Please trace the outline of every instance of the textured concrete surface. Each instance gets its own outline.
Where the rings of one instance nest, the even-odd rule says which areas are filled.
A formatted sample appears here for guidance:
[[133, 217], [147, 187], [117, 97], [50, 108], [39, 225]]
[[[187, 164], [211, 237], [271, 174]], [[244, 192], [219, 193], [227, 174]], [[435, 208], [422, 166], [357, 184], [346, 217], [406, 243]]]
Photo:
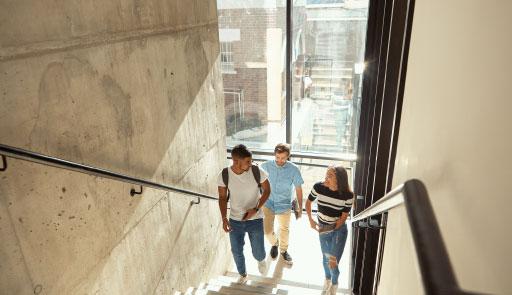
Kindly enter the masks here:
[[[225, 163], [225, 129], [215, 1], [119, 1], [99, 1], [3, 1], [0, 7], [0, 143], [23, 148], [77, 162], [214, 195], [216, 174]], [[226, 270], [231, 260], [227, 236], [223, 234], [216, 202], [205, 201], [190, 207], [190, 197], [148, 189], [139, 197], [129, 197], [129, 184], [26, 162], [9, 159], [9, 169], [0, 176], [0, 293], [15, 294], [165, 294], [199, 283]]]

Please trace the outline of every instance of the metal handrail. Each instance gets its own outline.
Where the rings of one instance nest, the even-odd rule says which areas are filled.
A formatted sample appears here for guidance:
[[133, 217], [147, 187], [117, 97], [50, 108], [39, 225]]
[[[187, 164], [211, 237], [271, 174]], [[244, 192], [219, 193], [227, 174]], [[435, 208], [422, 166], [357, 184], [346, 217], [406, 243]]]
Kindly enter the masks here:
[[[166, 191], [179, 193], [212, 200], [218, 200], [218, 198], [207, 195], [154, 182], [121, 174], [107, 170], [86, 165], [53, 157], [30, 151], [2, 144], [0, 144], [0, 154], [8, 157], [17, 159], [41, 164], [73, 171], [90, 175], [100, 176], [101, 177], [129, 183], [143, 187], [148, 187]], [[131, 195], [142, 193], [140, 192], [135, 192], [132, 188]]]
[[[358, 160], [353, 156], [345, 155], [341, 157], [331, 156], [322, 153], [304, 152], [292, 152], [291, 157], [292, 159], [295, 158], [309, 159], [322, 160], [351, 162], [355, 162]], [[251, 148], [252, 155], [274, 156], [274, 150], [255, 149]], [[227, 148], [227, 153], [230, 154], [232, 150], [232, 146]]]
[[391, 209], [399, 205], [404, 204], [406, 209], [407, 215], [411, 230], [424, 286], [426, 294], [478, 294], [465, 291], [460, 288], [457, 281], [432, 207], [429, 198], [425, 185], [419, 180], [415, 179], [411, 179], [393, 190], [354, 217], [352, 221], [357, 221], [387, 212]]
[[[308, 163], [302, 162], [292, 161], [290, 162], [298, 166], [304, 166], [322, 168], [327, 168], [331, 166], [332, 165], [324, 164]], [[252, 157], [253, 162], [264, 162], [269, 160], [270, 159], [256, 158]], [[345, 167], [346, 170], [352, 170], [352, 167]], [[232, 159], [232, 157], [231, 156], [227, 156], [227, 159]]]

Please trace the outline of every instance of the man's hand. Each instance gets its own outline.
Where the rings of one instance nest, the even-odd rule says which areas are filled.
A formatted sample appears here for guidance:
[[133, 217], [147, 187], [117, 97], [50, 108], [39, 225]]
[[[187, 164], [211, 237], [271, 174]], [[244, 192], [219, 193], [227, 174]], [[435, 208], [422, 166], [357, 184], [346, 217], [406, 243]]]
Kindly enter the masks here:
[[244, 220], [242, 221], [248, 220], [256, 214], [259, 211], [254, 208], [253, 209], [249, 209], [245, 214], [242, 220]]
[[225, 232], [230, 232], [232, 229], [230, 225], [229, 220], [227, 218], [223, 218], [223, 228]]
[[303, 209], [302, 208], [298, 208], [298, 212], [297, 213], [299, 214], [296, 215], [296, 219], [300, 219], [302, 216]]
[[309, 221], [311, 228], [312, 228], [317, 231], [319, 231], [319, 229], [318, 224], [312, 219], [314, 218], [310, 218]]

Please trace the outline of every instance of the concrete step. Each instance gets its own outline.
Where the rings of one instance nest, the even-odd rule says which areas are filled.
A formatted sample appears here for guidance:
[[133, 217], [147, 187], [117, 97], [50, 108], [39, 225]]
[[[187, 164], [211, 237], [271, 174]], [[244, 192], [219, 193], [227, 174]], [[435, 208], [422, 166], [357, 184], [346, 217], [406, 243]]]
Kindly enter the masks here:
[[323, 82], [326, 83], [330, 82], [332, 83], [339, 84], [344, 81], [341, 81], [339, 80], [351, 78], [349, 76], [331, 75], [327, 74], [319, 75], [317, 75], [316, 74], [311, 76], [312, 81], [312, 85], [314, 85], [319, 82]]
[[320, 122], [316, 123], [316, 121], [313, 125], [313, 128], [319, 128], [317, 129], [326, 128], [336, 128], [336, 124], [335, 123], [331, 121], [332, 122], [325, 121], [327, 122]]
[[344, 89], [344, 86], [334, 82], [335, 81], [329, 82], [331, 81], [323, 81], [319, 80], [321, 81], [315, 81], [311, 84], [311, 88], [314, 89], [330, 88], [331, 89]]
[[241, 288], [236, 286], [232, 286], [214, 285], [207, 284], [204, 289], [194, 288], [190, 294], [211, 294], [234, 295], [268, 295], [273, 293], [268, 293], [262, 292], [258, 290], [254, 287], [249, 286], [245, 286], [245, 288]]
[[[322, 286], [320, 285], [302, 282], [298, 282], [287, 280], [278, 280], [271, 278], [252, 275], [248, 275], [248, 280], [247, 284], [252, 284], [253, 282], [265, 284], [269, 286], [273, 286], [280, 292], [284, 291], [287, 293], [279, 293], [277, 294], [304, 295], [317, 295], [322, 293]], [[338, 289], [337, 294], [351, 294], [350, 290], [346, 289]], [[235, 279], [238, 277], [238, 273], [228, 272], [225, 276], [231, 277]]]
[[315, 66], [311, 68], [311, 73], [310, 75], [312, 76], [316, 74], [332, 74], [330, 73], [337, 75], [345, 76], [348, 78], [352, 78], [352, 69], [350, 68], [338, 68], [326, 66]]
[[334, 137], [338, 136], [337, 132], [335, 130], [333, 131], [315, 131], [310, 134], [313, 136], [329, 136]]
[[329, 101], [331, 100], [331, 96], [333, 96], [333, 94], [331, 93], [315, 93], [310, 95], [310, 98], [315, 101], [322, 100]]
[[221, 293], [216, 291], [205, 289], [195, 289], [194, 287], [193, 293], [189, 293], [189, 294], [206, 295], [204, 294], [218, 295], [222, 295], [225, 293]]
[[227, 294], [239, 294], [235, 292], [248, 292], [252, 294], [278, 294], [274, 288], [270, 286], [260, 285], [262, 286], [256, 285], [242, 284], [236, 283], [237, 277], [235, 278], [225, 276], [221, 276], [217, 278], [210, 280], [207, 288], [220, 292], [224, 292]]

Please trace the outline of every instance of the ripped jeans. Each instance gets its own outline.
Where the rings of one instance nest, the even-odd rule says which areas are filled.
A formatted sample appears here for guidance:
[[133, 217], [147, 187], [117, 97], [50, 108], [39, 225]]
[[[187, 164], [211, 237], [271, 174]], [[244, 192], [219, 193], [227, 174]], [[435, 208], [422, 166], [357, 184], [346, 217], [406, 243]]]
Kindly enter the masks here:
[[338, 264], [334, 269], [329, 268], [329, 257], [333, 256], [336, 257], [337, 264], [339, 263], [342, 256], [345, 245], [347, 238], [348, 232], [347, 225], [345, 224], [338, 229], [321, 233], [319, 234], [319, 238], [322, 252], [323, 256], [323, 265], [325, 274], [325, 278], [331, 280], [333, 285], [338, 285], [338, 278], [340, 273]]

